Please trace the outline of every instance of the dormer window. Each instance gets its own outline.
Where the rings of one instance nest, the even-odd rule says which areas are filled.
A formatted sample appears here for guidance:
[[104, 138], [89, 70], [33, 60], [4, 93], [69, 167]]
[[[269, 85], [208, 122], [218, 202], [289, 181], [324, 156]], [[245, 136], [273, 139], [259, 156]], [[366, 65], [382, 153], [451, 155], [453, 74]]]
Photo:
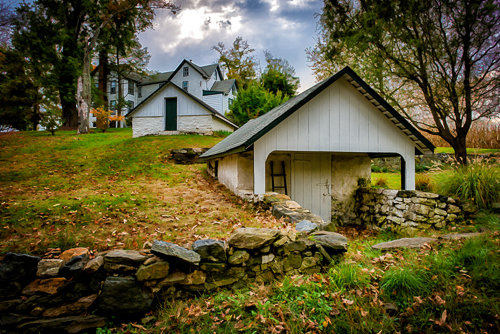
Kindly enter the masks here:
[[185, 77], [189, 76], [189, 67], [184, 67], [183, 70], [183, 77]]
[[188, 81], [183, 81], [182, 84], [182, 89], [184, 89], [187, 93], [188, 89]]

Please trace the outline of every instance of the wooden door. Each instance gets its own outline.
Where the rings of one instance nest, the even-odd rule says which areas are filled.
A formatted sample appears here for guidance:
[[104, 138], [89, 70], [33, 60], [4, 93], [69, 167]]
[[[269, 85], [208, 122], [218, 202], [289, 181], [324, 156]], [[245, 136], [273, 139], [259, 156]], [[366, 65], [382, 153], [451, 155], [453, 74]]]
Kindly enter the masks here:
[[292, 173], [291, 198], [305, 208], [316, 214], [320, 215], [327, 222], [331, 220], [331, 163], [331, 158], [330, 153], [295, 153], [292, 162]]
[[177, 129], [177, 99], [175, 98], [167, 98], [166, 101], [165, 125], [165, 130], [168, 131], [176, 131]]

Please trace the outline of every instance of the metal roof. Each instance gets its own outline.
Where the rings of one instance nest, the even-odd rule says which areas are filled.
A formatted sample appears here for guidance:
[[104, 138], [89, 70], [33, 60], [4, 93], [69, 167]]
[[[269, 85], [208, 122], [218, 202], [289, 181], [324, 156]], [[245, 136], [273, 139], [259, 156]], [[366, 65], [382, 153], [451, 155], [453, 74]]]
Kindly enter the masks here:
[[365, 82], [349, 67], [346, 67], [332, 76], [316, 84], [310, 88], [256, 119], [250, 121], [199, 157], [205, 160], [248, 150], [260, 138], [289, 116], [316, 96], [321, 92], [340, 78], [344, 78], [362, 94], [378, 109], [410, 138], [416, 145], [416, 149], [420, 153], [428, 152], [432, 153], [434, 149], [433, 145], [416, 129]]

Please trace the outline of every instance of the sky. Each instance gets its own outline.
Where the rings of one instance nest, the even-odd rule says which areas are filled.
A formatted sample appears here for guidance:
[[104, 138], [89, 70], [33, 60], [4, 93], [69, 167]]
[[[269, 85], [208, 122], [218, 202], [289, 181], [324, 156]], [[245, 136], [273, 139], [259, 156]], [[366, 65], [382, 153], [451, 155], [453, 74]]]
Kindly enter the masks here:
[[161, 72], [174, 70], [183, 59], [188, 59], [201, 66], [216, 63], [218, 59], [218, 53], [210, 48], [222, 41], [228, 49], [237, 36], [241, 36], [255, 50], [253, 54], [260, 64], [260, 68], [265, 68], [264, 50], [269, 50], [274, 57], [286, 59], [295, 69], [300, 81], [299, 91], [303, 91], [313, 85], [316, 81], [308, 64], [305, 49], [314, 45], [317, 34], [317, 14], [321, 12], [323, 2], [318, 0], [174, 0], [175, 4], [180, 6], [181, 10], [175, 15], [166, 10], [158, 11], [152, 28], [139, 35], [141, 44], [148, 49], [151, 56], [148, 69]]

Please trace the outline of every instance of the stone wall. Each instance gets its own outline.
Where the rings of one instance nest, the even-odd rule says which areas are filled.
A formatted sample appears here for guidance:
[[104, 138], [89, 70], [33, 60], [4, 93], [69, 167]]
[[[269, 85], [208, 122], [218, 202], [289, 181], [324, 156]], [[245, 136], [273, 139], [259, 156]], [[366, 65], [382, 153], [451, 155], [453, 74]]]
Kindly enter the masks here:
[[448, 225], [463, 219], [463, 212], [462, 205], [455, 199], [432, 193], [418, 191], [398, 190], [367, 188], [363, 187], [358, 189], [356, 196], [356, 209], [358, 213], [357, 223], [376, 228], [385, 229], [400, 232], [412, 233], [418, 230], [426, 230], [430, 228], [440, 229]]
[[238, 288], [247, 286], [249, 282], [266, 282], [289, 275], [323, 272], [336, 257], [341, 256], [347, 249], [347, 239], [340, 234], [322, 231], [313, 233], [252, 228], [240, 228], [231, 235], [227, 242], [216, 240], [197, 240], [189, 249], [164, 241], [155, 241], [150, 249], [141, 251], [129, 250], [113, 250], [92, 256], [85, 247], [68, 250], [54, 258], [41, 258], [24, 254], [7, 253], [0, 264], [0, 332], [65, 332], [74, 333], [91, 328], [102, 327], [112, 317], [129, 321], [142, 316], [166, 298], [179, 298], [220, 288]]

